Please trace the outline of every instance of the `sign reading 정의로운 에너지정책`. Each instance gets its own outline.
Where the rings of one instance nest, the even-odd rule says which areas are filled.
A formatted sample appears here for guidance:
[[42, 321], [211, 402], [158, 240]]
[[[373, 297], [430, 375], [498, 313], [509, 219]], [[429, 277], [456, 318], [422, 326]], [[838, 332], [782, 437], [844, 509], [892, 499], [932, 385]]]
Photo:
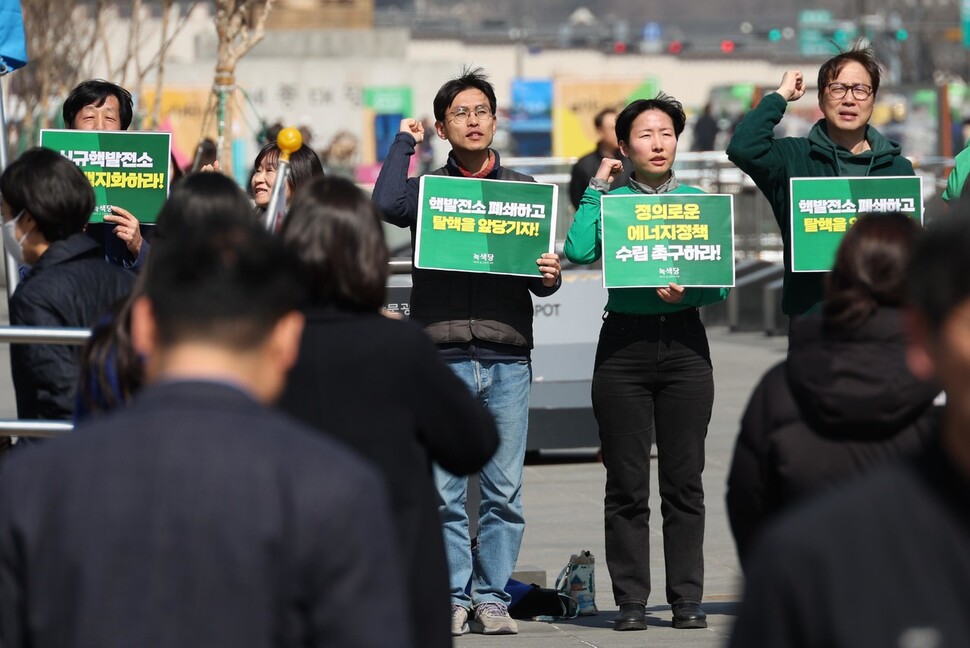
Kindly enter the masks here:
[[501, 274], [541, 277], [536, 260], [544, 253], [553, 252], [557, 205], [557, 186], [550, 184], [426, 175], [421, 178], [415, 248], [415, 268]]
[[922, 222], [922, 180], [915, 176], [887, 177], [798, 178], [792, 178], [790, 187], [791, 203], [790, 245], [793, 272], [828, 272], [833, 266], [837, 249], [845, 233], [861, 213], [898, 212]]
[[170, 133], [148, 132], [53, 130], [43, 129], [40, 135], [40, 145], [57, 151], [72, 161], [84, 172], [95, 192], [95, 210], [90, 219], [93, 224], [103, 222], [104, 215], [109, 214], [113, 205], [129, 210], [141, 223], [154, 223], [167, 197], [170, 178], [169, 162], [171, 158], [171, 137]]
[[683, 286], [702, 287], [730, 287], [734, 285], [733, 203], [731, 195], [701, 194], [627, 194], [623, 195], [603, 195], [601, 202], [603, 283], [606, 288], [663, 287], [672, 282]]

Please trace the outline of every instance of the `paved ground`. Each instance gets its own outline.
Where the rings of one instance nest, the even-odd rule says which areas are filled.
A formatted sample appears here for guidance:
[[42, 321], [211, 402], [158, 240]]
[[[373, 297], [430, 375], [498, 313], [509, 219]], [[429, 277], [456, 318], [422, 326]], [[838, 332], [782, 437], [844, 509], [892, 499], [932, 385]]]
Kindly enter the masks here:
[[707, 463], [704, 477], [708, 517], [705, 543], [706, 573], [704, 608], [708, 614], [710, 627], [705, 630], [675, 630], [670, 627], [669, 607], [665, 604], [663, 562], [655, 465], [651, 467], [654, 520], [651, 531], [653, 593], [648, 608], [650, 628], [644, 632], [613, 632], [612, 619], [617, 609], [611, 596], [609, 575], [605, 565], [602, 512], [605, 472], [598, 462], [547, 463], [526, 466], [524, 494], [527, 528], [519, 560], [520, 567], [535, 567], [545, 572], [550, 587], [571, 554], [587, 548], [598, 558], [596, 577], [598, 616], [554, 623], [519, 622], [520, 635], [504, 637], [464, 636], [455, 641], [456, 648], [499, 645], [520, 648], [620, 648], [637, 646], [690, 648], [723, 646], [730, 632], [740, 588], [740, 570], [727, 522], [724, 500], [726, 476], [739, 420], [750, 391], [765, 369], [783, 358], [787, 340], [746, 333], [730, 333], [724, 328], [709, 329], [715, 375], [716, 399], [707, 444]]

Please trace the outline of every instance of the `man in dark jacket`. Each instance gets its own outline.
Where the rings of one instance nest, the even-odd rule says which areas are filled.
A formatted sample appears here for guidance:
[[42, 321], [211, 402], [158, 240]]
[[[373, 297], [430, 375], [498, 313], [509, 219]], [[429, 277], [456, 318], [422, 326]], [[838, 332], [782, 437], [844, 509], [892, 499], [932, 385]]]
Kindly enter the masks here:
[[[25, 152], [5, 170], [0, 178], [5, 248], [20, 265], [31, 266], [9, 301], [10, 321], [12, 325], [89, 328], [117, 301], [127, 296], [136, 280], [130, 271], [105, 263], [102, 249], [82, 231], [95, 205], [94, 192], [88, 180], [75, 164], [55, 151], [36, 147]], [[11, 348], [11, 364], [19, 418], [71, 420], [79, 369], [76, 346], [50, 344], [13, 344]]]
[[594, 124], [598, 139], [596, 149], [578, 159], [572, 168], [569, 189], [570, 200], [574, 208], [578, 210], [581, 199], [591, 180], [596, 174], [603, 159], [608, 158], [617, 159], [623, 161], [623, 170], [615, 174], [610, 189], [614, 189], [626, 185], [633, 170], [632, 162], [620, 150], [615, 130], [617, 111], [612, 108], [607, 108], [600, 111], [594, 118]]
[[807, 88], [803, 74], [797, 70], [786, 71], [779, 89], [765, 96], [738, 124], [727, 150], [728, 158], [752, 178], [769, 202], [780, 228], [784, 247], [784, 278], [782, 309], [787, 316], [794, 317], [815, 309], [821, 300], [824, 273], [791, 272], [791, 245], [790, 179], [804, 177], [877, 176], [914, 176], [912, 164], [902, 156], [899, 145], [885, 138], [869, 124], [880, 79], [879, 66], [868, 49], [844, 52], [826, 61], [818, 72], [818, 101], [824, 117], [815, 124], [807, 138], [774, 138], [773, 131], [784, 115], [787, 103], [802, 98]]
[[[514, 634], [518, 630], [507, 609], [511, 597], [503, 590], [514, 568], [524, 530], [521, 500], [521, 485], [528, 424], [528, 405], [530, 388], [533, 308], [530, 293], [540, 297], [551, 295], [560, 285], [559, 256], [546, 252], [537, 262], [539, 272], [535, 278], [516, 276], [414, 269], [412, 275], [411, 316], [422, 324], [451, 368], [494, 415], [500, 439], [498, 451], [481, 470], [482, 501], [477, 560], [473, 561], [465, 505], [468, 480], [435, 466], [435, 483], [443, 502], [441, 506], [450, 576], [453, 634], [463, 634], [471, 628], [486, 634]], [[435, 128], [438, 136], [452, 145], [446, 166], [431, 172], [436, 175], [504, 180], [535, 181], [501, 166], [498, 153], [489, 147], [496, 131], [496, 101], [493, 87], [479, 70], [469, 71], [443, 85], [434, 100]], [[404, 119], [375, 184], [372, 198], [388, 222], [411, 229], [413, 246], [418, 212], [419, 179], [407, 177], [408, 162], [426, 133], [418, 120]], [[468, 623], [471, 607], [475, 617]]]
[[10, 456], [0, 477], [0, 645], [7, 647], [61, 648], [86, 646], [103, 648], [212, 646], [262, 648], [411, 648], [385, 485], [376, 472], [348, 449], [267, 407], [281, 392], [287, 371], [296, 360], [304, 320], [298, 309], [304, 295], [300, 267], [281, 242], [237, 213], [216, 210], [166, 233], [153, 250], [142, 296], [131, 310], [133, 346], [145, 359], [147, 385], [129, 406], [82, 424], [75, 434]]
[[895, 466], [883, 468], [793, 512], [768, 531], [754, 549], [752, 565], [747, 571], [744, 599], [733, 633], [731, 647], [770, 646], [774, 648], [861, 648], [895, 646], [970, 646], [970, 624], [965, 605], [970, 596], [970, 319], [970, 221], [964, 213], [959, 217], [934, 221], [914, 253], [907, 276], [910, 307], [907, 316], [911, 337], [907, 355], [910, 368], [917, 376], [937, 379], [947, 394], [947, 403], [933, 442], [913, 459]]

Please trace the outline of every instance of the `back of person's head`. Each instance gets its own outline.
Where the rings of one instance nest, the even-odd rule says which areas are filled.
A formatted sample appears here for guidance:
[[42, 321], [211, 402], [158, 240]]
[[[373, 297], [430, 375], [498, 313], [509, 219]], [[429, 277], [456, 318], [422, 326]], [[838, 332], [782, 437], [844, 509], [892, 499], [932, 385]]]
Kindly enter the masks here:
[[654, 99], [638, 99], [627, 105], [617, 116], [615, 129], [618, 142], [628, 143], [633, 123], [640, 114], [650, 110], [657, 110], [668, 115], [673, 123], [675, 137], [679, 138], [685, 127], [686, 117], [682, 104], [671, 96], [661, 91]]
[[237, 220], [251, 219], [252, 207], [248, 198], [239, 186], [231, 179], [219, 173], [205, 172], [194, 172], [186, 175], [175, 185], [158, 216], [155, 237], [159, 241], [180, 235], [183, 229], [193, 221], [203, 222], [214, 219]]
[[914, 249], [907, 274], [907, 296], [909, 305], [922, 318], [933, 335], [939, 334], [950, 315], [970, 298], [970, 210], [969, 205], [964, 204], [964, 209], [933, 219]]
[[113, 96], [117, 98], [119, 105], [119, 114], [121, 130], [128, 130], [133, 117], [133, 104], [132, 95], [122, 87], [101, 79], [94, 79], [82, 82], [73, 89], [63, 104], [62, 113], [66, 128], [74, 128], [74, 122], [81, 109], [92, 104], [98, 107], [102, 107], [109, 96]]
[[465, 68], [461, 75], [448, 81], [440, 87], [433, 101], [433, 110], [436, 121], [442, 122], [456, 97], [462, 92], [469, 89], [475, 89], [481, 91], [487, 99], [492, 115], [496, 114], [497, 108], [497, 103], [494, 89], [481, 68], [469, 69]]
[[[304, 143], [300, 148], [292, 153], [289, 158], [289, 164], [288, 183], [291, 193], [294, 193], [311, 179], [324, 174], [323, 166], [319, 157], [313, 149]], [[254, 161], [254, 170], [264, 161], [274, 167], [278, 167], [281, 152], [274, 139], [262, 146]]]
[[912, 219], [900, 213], [863, 214], [845, 235], [837, 251], [835, 263], [827, 278], [823, 312], [825, 329], [835, 332], [847, 332], [859, 327], [880, 307], [901, 307], [905, 299], [908, 266], [915, 244], [922, 232], [922, 227]]
[[315, 305], [332, 304], [341, 309], [353, 311], [377, 311], [383, 305], [389, 255], [383, 236], [380, 213], [366, 195], [349, 180], [329, 177], [314, 179], [297, 194], [282, 227], [281, 236], [288, 247], [302, 264], [311, 288], [311, 300]]
[[[194, 203], [186, 201], [186, 212], [179, 218], [164, 224], [164, 235], [154, 241], [147, 265], [144, 292], [152, 307], [157, 347], [164, 349], [186, 343], [204, 344], [243, 352], [257, 350], [268, 339], [277, 322], [289, 313], [302, 307], [305, 296], [305, 287], [299, 265], [280, 240], [235, 207], [228, 211], [195, 208]], [[189, 185], [190, 177], [182, 185]]]
[[77, 165], [57, 152], [46, 148], [36, 147], [27, 150], [6, 168], [0, 177], [0, 194], [9, 205], [14, 215], [26, 209], [34, 219], [40, 232], [49, 243], [64, 239], [83, 230], [95, 207], [95, 196], [91, 184]]
[[847, 64], [851, 62], [857, 63], [865, 69], [871, 78], [873, 96], [877, 93], [879, 88], [881, 75], [880, 67], [875, 58], [872, 48], [868, 47], [863, 47], [844, 51], [829, 59], [819, 68], [817, 80], [818, 96], [821, 101], [828, 84], [834, 82]]

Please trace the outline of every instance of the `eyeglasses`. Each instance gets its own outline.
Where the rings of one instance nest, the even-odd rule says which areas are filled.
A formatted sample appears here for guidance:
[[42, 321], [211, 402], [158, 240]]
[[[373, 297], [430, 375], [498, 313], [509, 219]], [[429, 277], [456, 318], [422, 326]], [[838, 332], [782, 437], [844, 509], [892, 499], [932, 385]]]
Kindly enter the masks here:
[[480, 105], [470, 109], [463, 107], [459, 107], [450, 113], [453, 122], [457, 124], [463, 124], [467, 122], [472, 112], [479, 121], [486, 121], [492, 117], [492, 112], [487, 106]]
[[834, 99], [840, 99], [844, 98], [850, 89], [854, 99], [860, 101], [867, 99], [873, 92], [872, 86], [864, 84], [859, 84], [849, 85], [837, 82], [828, 84], [826, 87], [830, 95]]

